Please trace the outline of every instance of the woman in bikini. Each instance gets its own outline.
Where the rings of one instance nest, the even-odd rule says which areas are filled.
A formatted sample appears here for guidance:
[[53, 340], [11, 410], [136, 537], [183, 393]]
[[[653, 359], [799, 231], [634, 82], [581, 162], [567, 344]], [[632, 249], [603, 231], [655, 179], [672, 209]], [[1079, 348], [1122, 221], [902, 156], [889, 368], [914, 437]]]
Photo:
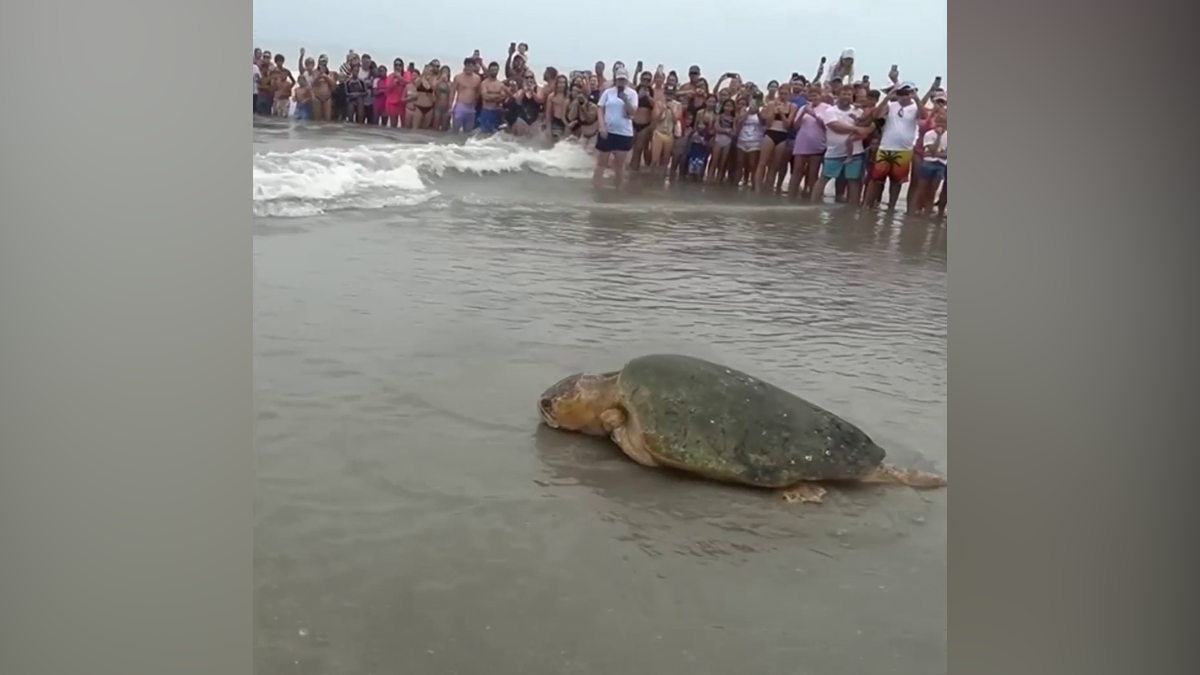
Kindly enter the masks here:
[[654, 108], [652, 115], [654, 122], [654, 128], [650, 146], [651, 156], [651, 163], [660, 177], [665, 178], [667, 169], [671, 159], [675, 143], [675, 137], [681, 105], [676, 99], [676, 92], [675, 85], [668, 79], [666, 84], [655, 93]]
[[437, 71], [431, 63], [425, 67], [420, 78], [416, 81], [415, 88], [417, 96], [415, 103], [417, 115], [416, 123], [413, 128], [420, 129], [429, 129], [433, 127], [434, 116], [435, 96], [437, 80]]
[[327, 65], [322, 63], [318, 65], [315, 78], [311, 83], [312, 90], [314, 119], [319, 122], [327, 122], [332, 121], [333, 113], [333, 92], [336, 85]]
[[647, 168], [653, 164], [652, 159], [648, 159], [653, 131], [654, 90], [650, 83], [646, 82], [637, 86], [638, 102], [632, 121], [634, 135], [632, 149], [630, 153], [630, 169], [633, 173], [639, 171], [645, 164]]
[[[735, 124], [736, 120], [734, 103], [727, 94], [723, 103], [720, 104], [720, 110], [715, 123], [715, 134], [713, 138], [713, 151], [709, 166], [708, 181], [714, 183], [725, 183], [727, 176], [727, 167], [730, 162], [730, 151], [733, 145]], [[727, 88], [721, 91], [728, 92]]]
[[438, 72], [435, 89], [435, 101], [432, 128], [441, 131], [448, 131], [450, 126], [451, 76], [451, 68], [447, 65], [443, 65]]
[[409, 78], [404, 86], [405, 124], [408, 129], [417, 129], [421, 116], [417, 106], [419, 95], [417, 89], [417, 83], [420, 78], [413, 76], [410, 64]]
[[775, 85], [773, 93], [771, 85], [768, 86], [768, 97], [759, 112], [759, 117], [764, 127], [764, 133], [761, 145], [755, 179], [756, 185], [764, 191], [773, 188], [779, 162], [784, 159], [788, 129], [795, 114], [795, 106], [790, 100], [790, 92], [787, 84], [780, 86], [772, 81]]

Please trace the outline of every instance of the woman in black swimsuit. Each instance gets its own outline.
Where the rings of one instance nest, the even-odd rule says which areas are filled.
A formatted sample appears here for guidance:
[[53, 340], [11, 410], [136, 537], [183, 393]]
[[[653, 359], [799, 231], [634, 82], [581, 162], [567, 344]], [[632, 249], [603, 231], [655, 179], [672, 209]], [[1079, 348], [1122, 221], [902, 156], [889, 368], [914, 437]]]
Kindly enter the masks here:
[[526, 77], [522, 89], [514, 96], [517, 112], [517, 118], [512, 128], [513, 135], [524, 136], [529, 136], [541, 113], [542, 107], [537, 100], [536, 80], [532, 77]]
[[634, 138], [631, 153], [630, 170], [635, 172], [639, 170], [643, 162], [649, 167], [650, 161], [648, 154], [652, 130], [652, 117], [654, 106], [653, 89], [649, 83], [643, 83], [637, 87], [638, 104], [632, 119]]
[[360, 123], [365, 121], [365, 102], [368, 92], [366, 85], [359, 75], [359, 67], [356, 63], [351, 68], [343, 84], [347, 107], [346, 120], [352, 123]]
[[437, 69], [432, 65], [427, 65], [415, 86], [417, 97], [415, 105], [418, 119], [413, 128], [422, 129], [432, 128], [433, 123], [437, 81]]
[[794, 104], [790, 100], [790, 87], [786, 83], [776, 89], [773, 97], [769, 98], [759, 113], [764, 129], [764, 137], [762, 141], [758, 166], [756, 170], [757, 184], [763, 191], [774, 188], [778, 161], [775, 151], [777, 146], [785, 147], [789, 128], [796, 112]]

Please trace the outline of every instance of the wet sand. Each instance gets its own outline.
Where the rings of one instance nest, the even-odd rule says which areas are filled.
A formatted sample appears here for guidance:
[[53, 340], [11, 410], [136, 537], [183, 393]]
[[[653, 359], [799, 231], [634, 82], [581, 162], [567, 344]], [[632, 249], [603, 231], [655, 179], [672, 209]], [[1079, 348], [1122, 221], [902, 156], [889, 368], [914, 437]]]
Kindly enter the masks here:
[[[946, 672], [946, 491], [920, 493], [902, 488], [832, 489], [823, 506], [785, 504], [772, 493], [701, 482], [636, 466], [609, 443], [538, 427], [536, 395], [564, 374], [616, 368], [631, 356], [658, 351], [690, 353], [748, 371], [829, 408], [865, 428], [898, 463], [946, 469], [946, 231], [931, 224], [744, 195], [648, 188], [596, 197], [559, 155], [512, 158], [487, 147], [487, 161], [514, 166], [487, 171], [471, 151], [447, 149], [445, 158], [413, 165], [419, 184], [394, 178], [409, 156], [321, 154], [322, 150], [384, 143], [376, 134], [304, 131], [264, 122], [255, 132], [256, 213], [263, 203], [319, 204], [319, 214], [296, 218], [254, 218], [256, 431], [255, 634], [257, 672], [318, 674], [773, 673], [938, 675]], [[410, 205], [372, 207], [362, 196], [401, 192]], [[316, 168], [285, 174], [298, 151]]]

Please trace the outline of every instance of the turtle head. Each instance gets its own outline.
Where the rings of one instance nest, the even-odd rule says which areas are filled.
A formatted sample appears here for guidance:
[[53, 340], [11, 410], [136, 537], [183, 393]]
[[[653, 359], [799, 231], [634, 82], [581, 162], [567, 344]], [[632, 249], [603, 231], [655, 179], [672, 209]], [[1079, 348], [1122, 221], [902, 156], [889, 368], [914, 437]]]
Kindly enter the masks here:
[[609, 435], [600, 419], [600, 415], [618, 404], [617, 372], [600, 374], [580, 373], [566, 377], [543, 392], [539, 400], [538, 411], [542, 422], [552, 428], [600, 436]]

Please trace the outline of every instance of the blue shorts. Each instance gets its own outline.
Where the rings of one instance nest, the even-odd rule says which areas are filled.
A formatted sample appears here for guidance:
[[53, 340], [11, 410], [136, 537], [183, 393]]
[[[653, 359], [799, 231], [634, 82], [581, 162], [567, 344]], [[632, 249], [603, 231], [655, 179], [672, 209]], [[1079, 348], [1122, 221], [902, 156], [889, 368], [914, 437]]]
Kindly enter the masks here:
[[479, 111], [478, 117], [479, 129], [485, 133], [494, 133], [498, 131], [501, 121], [501, 109], [497, 108], [490, 109], [484, 108]]
[[940, 181], [946, 177], [947, 169], [947, 164], [941, 162], [931, 161], [923, 161], [919, 169], [919, 177], [926, 180]]
[[311, 100], [300, 103], [297, 103], [294, 113], [294, 118], [300, 120], [313, 120], [312, 102]]
[[840, 157], [836, 158], [826, 157], [823, 162], [823, 174], [826, 179], [834, 179], [842, 177], [848, 180], [861, 180], [863, 173], [863, 166], [864, 154], [860, 154], [850, 157]]

